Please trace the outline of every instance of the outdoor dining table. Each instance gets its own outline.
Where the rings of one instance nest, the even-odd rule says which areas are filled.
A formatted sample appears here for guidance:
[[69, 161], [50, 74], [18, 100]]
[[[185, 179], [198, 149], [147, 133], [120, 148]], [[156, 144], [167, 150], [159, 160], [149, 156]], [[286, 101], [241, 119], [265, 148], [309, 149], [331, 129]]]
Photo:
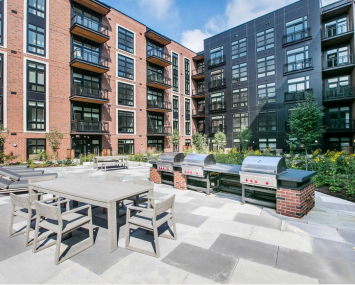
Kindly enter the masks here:
[[119, 202], [131, 197], [136, 197], [136, 204], [139, 198], [139, 195], [146, 193], [151, 190], [153, 190], [153, 186], [125, 183], [121, 183], [113, 181], [96, 180], [88, 178], [57, 178], [59, 179], [36, 182], [29, 182], [29, 194], [32, 194], [36, 192], [43, 192], [75, 201], [102, 207], [107, 208], [108, 230], [109, 252], [114, 252], [117, 248], [117, 225], [116, 206]]

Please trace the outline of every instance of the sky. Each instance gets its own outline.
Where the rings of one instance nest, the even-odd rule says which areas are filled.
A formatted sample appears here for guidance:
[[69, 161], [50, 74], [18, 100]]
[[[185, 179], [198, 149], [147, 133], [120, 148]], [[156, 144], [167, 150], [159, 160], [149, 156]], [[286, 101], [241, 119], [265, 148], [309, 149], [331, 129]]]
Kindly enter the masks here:
[[[270, 12], [297, 1], [295, 0], [100, 0], [144, 24], [150, 28], [196, 52], [202, 51], [204, 39]], [[323, 7], [324, 6], [337, 1], [334, 0], [322, 0]]]

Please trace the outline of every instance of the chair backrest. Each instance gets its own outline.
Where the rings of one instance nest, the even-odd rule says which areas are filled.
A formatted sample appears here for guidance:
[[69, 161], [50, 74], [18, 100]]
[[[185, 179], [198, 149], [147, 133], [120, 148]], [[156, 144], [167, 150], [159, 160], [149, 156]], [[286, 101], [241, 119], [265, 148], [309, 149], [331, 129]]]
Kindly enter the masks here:
[[24, 195], [16, 195], [12, 193], [10, 193], [11, 201], [12, 205], [17, 206], [15, 207], [25, 208], [29, 210], [31, 207], [30, 202], [31, 204], [31, 200], [29, 195], [28, 194]]
[[121, 182], [122, 184], [123, 180], [123, 177], [121, 176], [106, 176], [106, 181], [110, 181]]
[[175, 199], [175, 194], [171, 194], [173, 195], [167, 195], [169, 196], [162, 201], [158, 202], [154, 204], [155, 216], [157, 216], [167, 211], [168, 210], [173, 208]]
[[153, 189], [148, 192], [148, 196], [152, 196], [154, 195], [154, 183], [153, 181], [145, 180], [137, 179], [133, 179], [133, 184], [136, 184], [148, 186], [152, 186], [153, 188]]
[[38, 201], [35, 201], [35, 204], [36, 212], [39, 216], [60, 221], [61, 221], [61, 214], [60, 207], [56, 206], [48, 205]]

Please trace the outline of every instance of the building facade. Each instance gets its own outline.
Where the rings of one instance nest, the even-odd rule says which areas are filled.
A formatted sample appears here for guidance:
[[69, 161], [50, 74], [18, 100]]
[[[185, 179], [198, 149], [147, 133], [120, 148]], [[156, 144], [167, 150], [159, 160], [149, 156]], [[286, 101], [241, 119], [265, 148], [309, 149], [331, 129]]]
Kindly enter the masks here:
[[1, 99], [1, 124], [10, 131], [3, 147], [6, 153], [11, 152], [23, 161], [42, 150], [51, 151], [44, 135], [53, 129], [58, 129], [64, 136], [58, 155], [62, 158], [91, 154], [100, 154], [108, 150], [113, 154], [129, 154], [145, 152], [149, 149], [159, 151], [173, 151], [173, 146], [169, 144], [167, 137], [174, 127], [180, 131], [181, 141], [177, 150], [182, 151], [185, 145], [190, 145], [193, 130], [191, 93], [192, 87], [191, 74], [195, 53], [124, 14], [96, 0], [0, 0], [0, 23]]
[[[323, 138], [319, 140], [319, 147], [325, 149], [353, 151], [355, 144], [355, 133], [354, 54], [353, 1], [342, 0], [322, 8], [319, 0], [302, 0], [211, 37], [204, 41], [204, 56], [205, 98], [196, 97], [195, 104], [205, 104], [204, 130], [212, 140], [216, 131], [224, 131], [227, 136], [227, 147], [239, 147], [238, 132], [244, 127], [250, 128], [252, 132], [251, 148], [256, 149], [263, 149], [267, 148], [288, 150], [286, 142], [289, 127], [287, 122], [292, 111], [298, 103], [305, 99], [305, 93], [312, 93], [316, 102], [325, 109], [324, 125], [328, 128]], [[201, 118], [194, 118], [195, 127], [198, 132]], [[214, 146], [211, 140], [211, 149]]]

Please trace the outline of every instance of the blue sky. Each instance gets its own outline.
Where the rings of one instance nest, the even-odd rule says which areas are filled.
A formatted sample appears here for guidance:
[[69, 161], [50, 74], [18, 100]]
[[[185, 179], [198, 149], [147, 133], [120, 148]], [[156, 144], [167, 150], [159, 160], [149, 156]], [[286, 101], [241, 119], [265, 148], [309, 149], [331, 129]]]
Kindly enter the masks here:
[[[180, 43], [196, 52], [203, 50], [203, 39], [245, 22], [294, 2], [297, 0], [194, 0], [100, 0], [104, 2], [162, 34]], [[331, 0], [322, 0], [323, 6], [336, 1]]]

